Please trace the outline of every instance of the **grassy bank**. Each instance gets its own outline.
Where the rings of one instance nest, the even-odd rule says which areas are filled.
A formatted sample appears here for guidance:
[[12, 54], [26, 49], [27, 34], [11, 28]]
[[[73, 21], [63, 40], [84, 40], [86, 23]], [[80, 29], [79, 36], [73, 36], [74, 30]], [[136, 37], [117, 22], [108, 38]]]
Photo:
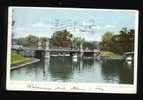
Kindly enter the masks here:
[[115, 52], [105, 51], [101, 51], [101, 54], [105, 57], [113, 59], [121, 59], [122, 57], [122, 55], [114, 53]]
[[28, 58], [18, 54], [14, 53], [12, 53], [11, 56], [11, 64], [15, 64], [22, 63], [28, 61], [32, 60], [30, 59], [32, 58]]

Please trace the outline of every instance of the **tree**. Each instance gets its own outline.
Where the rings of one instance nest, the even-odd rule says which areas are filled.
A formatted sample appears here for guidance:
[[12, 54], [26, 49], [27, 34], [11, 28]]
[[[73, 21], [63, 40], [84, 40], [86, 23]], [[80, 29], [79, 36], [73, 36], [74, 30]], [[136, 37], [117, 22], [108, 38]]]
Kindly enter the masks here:
[[102, 42], [100, 43], [102, 48], [102, 49], [106, 50], [110, 50], [110, 45], [112, 41], [113, 33], [111, 32], [106, 32], [102, 37]]
[[26, 47], [37, 47], [39, 39], [38, 37], [31, 35], [28, 36], [23, 38], [21, 38], [15, 39], [16, 43], [16, 44], [25, 46]]
[[32, 46], [33, 47], [37, 46], [39, 39], [38, 37], [31, 35], [30, 34], [27, 38], [28, 44], [28, 46]]
[[132, 29], [122, 28], [119, 35], [120, 39], [117, 41], [119, 41], [121, 46], [122, 46], [123, 50], [122, 49], [123, 52], [121, 53], [126, 52], [128, 52], [133, 51], [134, 47], [134, 33], [135, 33], [134, 29]]
[[59, 31], [55, 32], [51, 38], [54, 46], [61, 47], [66, 48], [64, 47], [69, 47], [71, 45], [72, 35], [69, 31], [65, 30], [61, 31]]
[[135, 31], [134, 29], [130, 29], [128, 33], [128, 39], [129, 37], [130, 46], [129, 44], [130, 51], [133, 51], [134, 49], [134, 43]]
[[79, 37], [74, 37], [72, 42], [73, 46], [73, 48], [75, 48], [79, 49], [82, 41], [83, 40]]
[[46, 42], [50, 42], [48, 41], [49, 39], [45, 37], [41, 37], [40, 40], [41, 43], [43, 48], [47, 47], [46, 46]]
[[88, 49], [86, 48], [91, 49], [95, 49], [96, 47], [96, 46], [95, 42], [91, 41], [92, 42], [88, 41], [84, 41], [83, 44], [83, 49]]
[[125, 27], [126, 28], [122, 28], [119, 32], [119, 34], [113, 34], [109, 32], [107, 32], [103, 35], [101, 43], [100, 43], [102, 47], [104, 50], [108, 50], [114, 52], [122, 54], [126, 52], [130, 52], [134, 50], [134, 33], [135, 33], [134, 29], [129, 29]]

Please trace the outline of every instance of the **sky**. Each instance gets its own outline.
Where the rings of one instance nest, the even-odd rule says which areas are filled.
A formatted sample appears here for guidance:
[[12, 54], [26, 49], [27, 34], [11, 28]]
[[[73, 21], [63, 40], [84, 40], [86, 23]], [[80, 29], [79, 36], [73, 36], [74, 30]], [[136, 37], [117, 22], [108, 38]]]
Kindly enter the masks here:
[[66, 29], [71, 32], [74, 36], [79, 36], [82, 38], [83, 38], [88, 41], [101, 41], [102, 36], [105, 32], [110, 31], [115, 33], [116, 34], [124, 27], [135, 29], [135, 17], [136, 19], [135, 12], [133, 11], [126, 11], [106, 10], [100, 10], [76, 9], [59, 9], [61, 8], [56, 9], [46, 8], [47, 9], [36, 8], [36, 9], [28, 7], [24, 7], [20, 8], [13, 8], [13, 20], [15, 20], [15, 25], [14, 23], [13, 31], [15, 38], [24, 37], [28, 36], [29, 35], [33, 35], [41, 37], [43, 37], [45, 36], [50, 38], [55, 31]]

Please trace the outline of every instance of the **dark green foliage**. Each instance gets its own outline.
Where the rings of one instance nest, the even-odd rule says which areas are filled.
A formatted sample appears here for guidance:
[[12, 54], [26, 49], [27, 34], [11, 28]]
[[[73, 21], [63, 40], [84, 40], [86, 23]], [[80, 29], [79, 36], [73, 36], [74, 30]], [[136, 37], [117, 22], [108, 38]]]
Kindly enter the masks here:
[[[45, 43], [50, 42], [48, 41], [49, 39], [45, 37], [44, 37], [40, 37], [40, 40], [42, 48], [44, 48], [48, 45]], [[50, 43], [48, 43], [48, 44], [49, 44]]]
[[93, 42], [89, 42], [85, 41], [84, 43], [83, 41], [83, 49], [88, 49], [86, 48], [91, 49], [95, 49], [96, 48], [96, 44]]
[[37, 47], [39, 39], [38, 37], [31, 35], [28, 36], [23, 38], [19, 38], [14, 40], [16, 44], [25, 46], [26, 47]]
[[51, 38], [51, 39], [53, 46], [60, 47], [64, 47], [62, 48], [69, 47], [70, 47], [71, 43], [72, 35], [69, 31], [65, 30], [61, 31], [59, 31], [55, 32]]
[[114, 52], [122, 54], [125, 52], [130, 52], [134, 50], [134, 36], [135, 32], [134, 29], [132, 29], [122, 28], [120, 32], [118, 33], [120, 34], [113, 34], [113, 32], [111, 36], [111, 32], [109, 36], [109, 33], [105, 33], [102, 38], [102, 42], [99, 44], [101, 45], [103, 50], [113, 51]]

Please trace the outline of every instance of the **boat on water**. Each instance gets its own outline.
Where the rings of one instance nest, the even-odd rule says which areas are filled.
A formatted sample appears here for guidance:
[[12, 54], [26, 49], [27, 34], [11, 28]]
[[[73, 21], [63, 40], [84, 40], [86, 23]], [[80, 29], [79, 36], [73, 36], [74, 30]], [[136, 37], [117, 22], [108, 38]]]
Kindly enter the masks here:
[[132, 63], [132, 61], [126, 61], [127, 64], [131, 65]]
[[126, 63], [130, 65], [131, 63], [132, 65], [132, 61], [134, 59], [130, 56], [126, 58]]
[[130, 56], [126, 58], [126, 61], [132, 61], [132, 57]]

